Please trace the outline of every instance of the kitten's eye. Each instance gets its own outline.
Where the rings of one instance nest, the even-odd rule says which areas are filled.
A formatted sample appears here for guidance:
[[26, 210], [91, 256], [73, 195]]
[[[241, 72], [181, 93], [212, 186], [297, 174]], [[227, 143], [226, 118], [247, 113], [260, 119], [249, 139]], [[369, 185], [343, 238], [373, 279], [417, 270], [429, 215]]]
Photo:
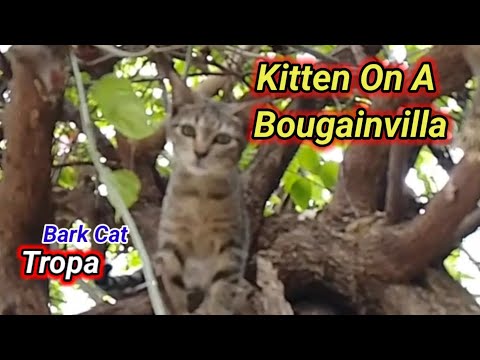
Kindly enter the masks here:
[[195, 128], [189, 125], [184, 125], [181, 127], [181, 131], [184, 136], [191, 137], [195, 137], [196, 133]]
[[228, 144], [232, 139], [232, 137], [230, 135], [226, 134], [220, 134], [215, 137], [214, 142], [218, 143], [219, 144]]

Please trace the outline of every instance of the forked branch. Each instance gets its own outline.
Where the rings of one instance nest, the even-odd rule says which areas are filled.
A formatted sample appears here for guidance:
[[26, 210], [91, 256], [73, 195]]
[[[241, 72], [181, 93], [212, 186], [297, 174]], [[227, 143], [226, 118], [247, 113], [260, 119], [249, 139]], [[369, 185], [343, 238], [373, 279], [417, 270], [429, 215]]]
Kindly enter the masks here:
[[[448, 183], [428, 204], [425, 214], [416, 218], [413, 223], [395, 236], [387, 236], [383, 243], [383, 252], [392, 264], [395, 273], [394, 277], [403, 280], [416, 276], [422, 271], [434, 260], [449, 251], [458, 241], [459, 231], [467, 215], [471, 214], [473, 210], [477, 208], [477, 203], [480, 198], [480, 140], [480, 89], [475, 95], [470, 113], [467, 118], [465, 126], [460, 136], [461, 142], [465, 155], [461, 162], [453, 169]], [[474, 60], [480, 62], [480, 50]]]
[[[369, 146], [352, 144], [346, 152], [340, 182], [342, 188], [337, 188], [337, 193], [346, 194], [357, 214], [362, 215], [368, 215], [377, 210], [377, 205], [380, 197], [385, 197], [384, 189], [378, 185], [383, 182], [387, 171], [390, 151], [389, 146]], [[443, 96], [463, 88], [466, 81], [470, 78], [472, 73], [463, 55], [463, 46], [438, 45], [432, 48], [427, 56], [434, 60], [438, 75], [435, 83], [440, 83], [440, 91]], [[396, 109], [402, 104], [412, 101], [407, 98], [396, 98], [392, 99], [375, 99], [371, 108], [382, 109]], [[414, 102], [421, 103], [429, 102], [433, 99], [422, 99], [417, 97]], [[335, 205], [338, 200], [334, 197], [331, 205]]]

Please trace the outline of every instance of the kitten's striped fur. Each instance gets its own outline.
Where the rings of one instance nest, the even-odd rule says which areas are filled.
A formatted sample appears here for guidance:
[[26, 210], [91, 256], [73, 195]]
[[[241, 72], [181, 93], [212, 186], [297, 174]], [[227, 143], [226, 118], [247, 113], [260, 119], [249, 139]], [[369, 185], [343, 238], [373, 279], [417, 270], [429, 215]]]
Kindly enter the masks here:
[[190, 101], [178, 108], [167, 124], [167, 136], [173, 145], [175, 162], [163, 203], [159, 232], [160, 256], [162, 267], [162, 282], [175, 314], [191, 313], [196, 309], [216, 314], [234, 314], [234, 301], [237, 285], [243, 277], [247, 258], [249, 243], [248, 221], [243, 200], [240, 172], [237, 165], [245, 145], [245, 129], [242, 122], [227, 105], [203, 100], [195, 102], [190, 97]]

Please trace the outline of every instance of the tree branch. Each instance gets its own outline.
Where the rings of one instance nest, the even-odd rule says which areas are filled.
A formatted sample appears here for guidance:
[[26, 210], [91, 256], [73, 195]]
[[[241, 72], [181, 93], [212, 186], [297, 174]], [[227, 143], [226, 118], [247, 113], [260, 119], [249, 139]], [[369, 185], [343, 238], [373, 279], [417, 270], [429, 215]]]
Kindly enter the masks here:
[[[324, 293], [324, 298], [335, 297], [335, 303], [355, 309], [360, 314], [409, 314], [413, 313], [432, 314], [480, 314], [480, 308], [471, 295], [445, 273], [434, 270], [428, 270], [424, 279], [425, 286], [420, 286], [407, 282], [400, 284], [391, 283], [391, 279], [382, 278], [383, 272], [371, 272], [371, 260], [378, 258], [378, 244], [389, 237], [379, 237], [381, 229], [385, 226], [381, 221], [373, 226], [368, 224], [353, 231], [340, 232], [322, 213], [317, 221], [299, 222], [295, 213], [267, 218], [261, 232], [259, 240], [260, 254], [270, 260], [279, 271], [279, 278], [283, 282], [287, 299], [302, 297], [307, 288], [309, 292], [319, 290]], [[376, 244], [366, 242], [364, 238], [376, 238]]]
[[386, 205], [385, 208], [387, 220], [390, 224], [394, 224], [404, 220], [405, 211], [408, 205], [408, 198], [405, 193], [405, 179], [409, 169], [408, 161], [412, 152], [417, 148], [415, 147], [404, 145], [392, 145], [390, 149], [388, 169], [387, 180]]
[[384, 276], [393, 281], [405, 281], [416, 277], [433, 261], [451, 250], [457, 238], [456, 231], [463, 219], [476, 208], [477, 202], [480, 197], [480, 182], [471, 180], [480, 178], [480, 161], [466, 156], [455, 168], [447, 185], [428, 204], [425, 214], [416, 218], [407, 226], [400, 228], [392, 228], [383, 233], [383, 239], [382, 244], [378, 244], [380, 261], [376, 266], [378, 272], [382, 272]]
[[380, 186], [386, 173], [388, 164], [389, 150], [389, 146], [385, 145], [365, 145], [351, 144], [345, 153], [341, 174], [342, 180], [337, 187], [332, 203], [335, 207], [337, 199], [335, 198], [337, 192], [344, 192], [347, 200], [354, 213], [357, 216], [364, 216], [374, 213], [377, 209], [378, 199], [384, 195], [384, 187]]
[[[332, 207], [338, 209], [342, 208], [335, 203], [339, 201], [344, 202], [345, 197], [349, 200], [357, 215], [364, 215], [371, 214], [377, 210], [378, 199], [383, 195], [378, 192], [383, 190], [379, 185], [385, 176], [388, 167], [389, 151], [389, 146], [371, 146], [352, 143], [347, 150], [345, 156], [339, 183], [342, 187], [337, 189], [337, 193], [343, 194], [338, 201], [335, 195], [332, 201]], [[463, 88], [466, 82], [471, 76], [471, 71], [463, 57], [462, 46], [439, 45], [432, 48], [427, 56], [434, 60], [437, 68], [439, 77], [436, 81], [441, 83], [441, 94], [447, 94]], [[372, 108], [379, 109], [384, 108], [397, 109], [401, 104], [411, 101], [407, 98], [400, 98], [384, 99], [378, 98], [373, 101]], [[431, 99], [416, 98], [415, 102], [430, 102]], [[456, 71], [452, 72], [453, 67]]]
[[457, 239], [456, 243], [460, 243], [463, 239], [471, 234], [477, 230], [480, 225], [480, 209], [478, 207], [474, 210], [464, 218], [458, 227], [455, 233], [455, 238]]
[[462, 160], [452, 171], [450, 179], [442, 191], [436, 194], [427, 206], [425, 214], [414, 219], [409, 226], [401, 230], [393, 228], [386, 230], [379, 252], [380, 257], [377, 271], [381, 271], [384, 275], [388, 274], [391, 280], [409, 280], [419, 275], [432, 262], [449, 251], [455, 246], [458, 240], [457, 233], [459, 227], [464, 218], [477, 207], [477, 202], [480, 197], [480, 182], [471, 179], [480, 179], [480, 143], [479, 139], [480, 131], [480, 91], [477, 91], [473, 101], [471, 112], [466, 120], [466, 124], [460, 136], [466, 154]]
[[[259, 314], [282, 315], [293, 315], [293, 311], [290, 304], [285, 300], [283, 284], [279, 280], [276, 271], [269, 260], [259, 257], [258, 260], [258, 288], [248, 300], [241, 312], [243, 314]], [[85, 315], [151, 315], [153, 312], [145, 291], [129, 298], [118, 301], [115, 305], [102, 304], [83, 314]]]
[[276, 144], [270, 144], [261, 147], [256, 157], [245, 175], [246, 179], [245, 195], [247, 207], [251, 216], [251, 237], [255, 239], [261, 226], [265, 204], [275, 189], [279, 186], [280, 180], [286, 168], [294, 156], [298, 148], [298, 145], [279, 146]]

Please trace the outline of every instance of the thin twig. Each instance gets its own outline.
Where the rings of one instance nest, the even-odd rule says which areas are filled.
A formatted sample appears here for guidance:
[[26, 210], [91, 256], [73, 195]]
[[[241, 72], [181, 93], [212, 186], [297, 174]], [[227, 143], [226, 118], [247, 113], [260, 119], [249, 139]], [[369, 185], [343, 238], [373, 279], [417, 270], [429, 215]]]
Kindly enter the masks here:
[[172, 105], [170, 101], [169, 102], [168, 92], [165, 84], [165, 80], [163, 77], [159, 82], [160, 89], [162, 90], [162, 99], [164, 104], [164, 108], [168, 117], [171, 115], [172, 111]]
[[366, 55], [364, 49], [362, 45], [351, 45], [351, 51], [354, 57], [356, 63], [359, 64], [365, 59]]
[[94, 134], [89, 114], [85, 91], [78, 63], [76, 57], [72, 51], [70, 57], [73, 72], [76, 82], [80, 103], [80, 116], [82, 121], [83, 129], [88, 138], [87, 147], [101, 181], [107, 186], [111, 200], [120, 213], [125, 223], [129, 228], [132, 242], [138, 251], [143, 263], [143, 271], [152, 307], [156, 315], [165, 315], [165, 308], [158, 287], [158, 285], [150, 260], [136, 225], [129, 211], [115, 186], [111, 181], [111, 171], [100, 162], [101, 155], [96, 148], [94, 140]]
[[291, 48], [307, 53], [316, 57], [318, 60], [323, 61], [334, 63], [338, 63], [339, 61], [335, 58], [331, 56], [320, 52], [303, 45], [290, 45]]
[[480, 262], [475, 259], [464, 247], [462, 244], [459, 248], [462, 252], [464, 252], [472, 263], [476, 266], [480, 266]]
[[[77, 144], [78, 137], [80, 133], [78, 131], [75, 135], [74, 139], [72, 139], [69, 143], [65, 144], [65, 142], [63, 145], [69, 146], [69, 150], [65, 152], [61, 155], [60, 160], [62, 163], [66, 162], [72, 153], [74, 149]], [[52, 184], [57, 184], [58, 181], [61, 174], [61, 171], [62, 167], [58, 167], [52, 166], [51, 180]]]
[[[238, 74], [234, 74], [232, 73], [228, 74], [219, 72], [201, 72], [197, 73], [192, 73], [188, 74], [188, 78], [192, 77], [207, 76], [227, 76], [229, 75], [238, 76]], [[148, 82], [161, 81], [163, 78], [163, 76], [156, 76], [154, 77], [146, 77], [134, 78], [130, 78], [130, 81], [134, 83], [141, 83]], [[246, 74], [246, 76], [252, 75], [250, 74]]]
[[169, 46], [159, 47], [152, 45], [149, 46], [145, 49], [141, 51], [135, 52], [126, 51], [112, 45], [92, 45], [106, 52], [119, 57], [133, 57], [146, 56], [155, 53], [160, 53], [180, 49], [186, 47], [183, 45], [175, 45]]
[[387, 59], [388, 60], [390, 61], [393, 60], [393, 56], [392, 52], [389, 48], [388, 45], [382, 45], [382, 48], [384, 52]]
[[52, 168], [56, 169], [61, 168], [67, 167], [86, 166], [92, 166], [94, 165], [93, 162], [89, 161], [73, 161], [71, 162], [65, 162], [57, 164], [52, 165]]
[[81, 290], [88, 294], [89, 297], [97, 303], [101, 303], [105, 302], [103, 300], [104, 296], [109, 295], [99, 287], [86, 282], [82, 279], [81, 279], [76, 282]]
[[454, 168], [455, 164], [452, 159], [450, 154], [448, 148], [444, 147], [446, 148], [438, 147], [433, 145], [429, 145], [428, 147], [432, 153], [437, 159], [438, 164], [448, 173], [450, 173], [453, 168]]
[[87, 62], [83, 62], [84, 65], [89, 66], [94, 66], [109, 60], [117, 57], [118, 56], [109, 53], [107, 54], [102, 56], [94, 60]]
[[[56, 169], [68, 167], [92, 166], [94, 166], [93, 162], [89, 161], [70, 161], [68, 162], [64, 162], [52, 165], [52, 168]], [[108, 161], [103, 164], [112, 169], [120, 169], [120, 165], [117, 162], [113, 161]]]
[[185, 61], [185, 69], [183, 79], [185, 82], [187, 78], [189, 73], [190, 68], [193, 55], [193, 46], [191, 45], [190, 44], [187, 48], [186, 56]]
[[230, 46], [232, 45], [227, 45], [224, 50], [227, 51], [232, 52], [232, 53], [246, 57], [250, 57], [255, 58], [259, 57], [262, 55], [259, 53], [255, 53], [244, 49], [240, 47]]

